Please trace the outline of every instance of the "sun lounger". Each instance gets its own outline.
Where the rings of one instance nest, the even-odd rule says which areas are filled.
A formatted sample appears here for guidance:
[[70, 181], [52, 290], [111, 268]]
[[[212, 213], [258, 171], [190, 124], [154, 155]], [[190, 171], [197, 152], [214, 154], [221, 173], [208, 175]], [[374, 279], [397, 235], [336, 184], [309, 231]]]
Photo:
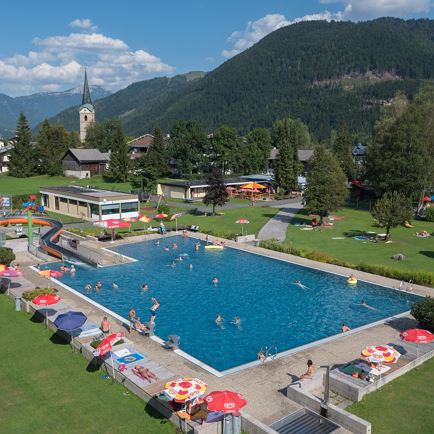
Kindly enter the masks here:
[[198, 232], [199, 230], [199, 226], [195, 225], [191, 225], [189, 228], [190, 231], [194, 232]]
[[391, 369], [391, 367], [389, 366], [382, 366], [379, 368], [374, 368], [365, 363], [361, 362], [354, 365], [357, 367], [361, 369], [365, 372], [375, 376], [379, 376], [385, 373]]

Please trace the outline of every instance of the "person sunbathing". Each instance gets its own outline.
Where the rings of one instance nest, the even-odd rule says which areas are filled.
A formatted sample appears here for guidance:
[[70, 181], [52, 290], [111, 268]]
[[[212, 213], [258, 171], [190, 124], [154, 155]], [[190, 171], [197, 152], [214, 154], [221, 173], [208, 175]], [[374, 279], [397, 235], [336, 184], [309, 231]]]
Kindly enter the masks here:
[[308, 360], [307, 363], [307, 367], [308, 365], [307, 371], [298, 378], [302, 379], [312, 379], [312, 377], [315, 372], [315, 368], [313, 363], [312, 360]]
[[137, 366], [133, 368], [133, 373], [140, 377], [141, 378], [146, 380], [150, 382], [151, 384], [152, 380], [158, 381], [158, 377], [151, 371], [149, 369], [142, 366]]

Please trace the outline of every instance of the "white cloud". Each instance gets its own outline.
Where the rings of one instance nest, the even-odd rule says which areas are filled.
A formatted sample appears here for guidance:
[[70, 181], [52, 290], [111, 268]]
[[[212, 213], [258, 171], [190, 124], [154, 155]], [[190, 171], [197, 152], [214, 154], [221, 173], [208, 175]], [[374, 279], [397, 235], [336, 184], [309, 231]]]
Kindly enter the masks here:
[[417, 14], [427, 14], [432, 8], [431, 0], [320, 0], [320, 3], [325, 4], [343, 4], [344, 8], [343, 15], [345, 19], [350, 19], [354, 20], [370, 18], [376, 18], [385, 16], [404, 17], [413, 16]]
[[308, 21], [325, 20], [329, 21], [342, 19], [342, 12], [333, 13], [325, 10], [325, 12], [307, 15], [289, 21], [283, 14], [269, 14], [255, 21], [249, 21], [244, 31], [237, 31], [232, 33], [227, 41], [233, 44], [233, 48], [229, 50], [223, 50], [222, 53], [223, 57], [228, 58], [232, 57], [250, 47], [270, 33], [280, 28], [303, 21]]
[[[164, 62], [158, 57], [142, 49], [132, 50], [127, 43], [120, 39], [115, 39], [101, 33], [72, 33], [68, 35], [59, 35], [33, 39], [34, 49], [25, 54], [19, 53], [7, 58], [0, 58], [0, 91], [12, 95], [50, 90], [58, 90], [81, 85], [85, 66], [87, 67], [90, 84], [100, 85], [113, 91], [126, 86], [134, 82], [162, 74], [172, 73], [174, 68]], [[87, 29], [91, 29], [93, 23], [89, 20], [74, 20], [70, 25]]]
[[93, 22], [88, 18], [77, 19], [79, 18], [76, 19], [69, 23], [69, 26], [73, 28], [78, 28], [84, 30], [96, 31], [97, 30], [97, 26], [93, 24]]

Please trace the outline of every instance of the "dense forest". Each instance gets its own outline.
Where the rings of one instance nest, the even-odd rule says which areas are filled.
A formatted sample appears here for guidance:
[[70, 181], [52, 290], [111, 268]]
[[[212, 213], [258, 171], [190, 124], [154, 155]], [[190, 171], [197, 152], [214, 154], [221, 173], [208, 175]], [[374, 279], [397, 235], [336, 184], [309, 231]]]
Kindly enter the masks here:
[[[97, 120], [102, 121], [114, 117], [121, 119], [127, 134], [136, 135], [151, 131], [158, 124], [165, 132], [179, 119], [197, 120], [208, 132], [222, 125], [228, 125], [243, 133], [257, 127], [270, 127], [275, 120], [289, 116], [304, 121], [318, 141], [329, 137], [331, 130], [346, 122], [353, 133], [370, 134], [381, 109], [399, 90], [412, 99], [419, 89], [434, 78], [434, 20], [405, 20], [384, 18], [366, 22], [304, 22], [282, 28], [272, 33], [247, 50], [203, 76], [178, 76], [171, 79], [162, 78], [136, 83], [96, 103]], [[78, 128], [77, 110], [69, 110], [52, 119], [53, 123], [62, 123], [68, 128]]]

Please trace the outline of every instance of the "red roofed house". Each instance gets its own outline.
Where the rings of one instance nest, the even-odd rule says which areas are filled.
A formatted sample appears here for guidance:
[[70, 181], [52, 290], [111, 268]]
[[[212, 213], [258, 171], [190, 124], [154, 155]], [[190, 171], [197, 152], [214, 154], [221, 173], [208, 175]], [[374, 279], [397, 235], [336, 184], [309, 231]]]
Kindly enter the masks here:
[[132, 140], [127, 143], [128, 147], [128, 151], [131, 159], [137, 159], [141, 157], [147, 153], [150, 146], [152, 145], [154, 137], [150, 134], [146, 134]]

